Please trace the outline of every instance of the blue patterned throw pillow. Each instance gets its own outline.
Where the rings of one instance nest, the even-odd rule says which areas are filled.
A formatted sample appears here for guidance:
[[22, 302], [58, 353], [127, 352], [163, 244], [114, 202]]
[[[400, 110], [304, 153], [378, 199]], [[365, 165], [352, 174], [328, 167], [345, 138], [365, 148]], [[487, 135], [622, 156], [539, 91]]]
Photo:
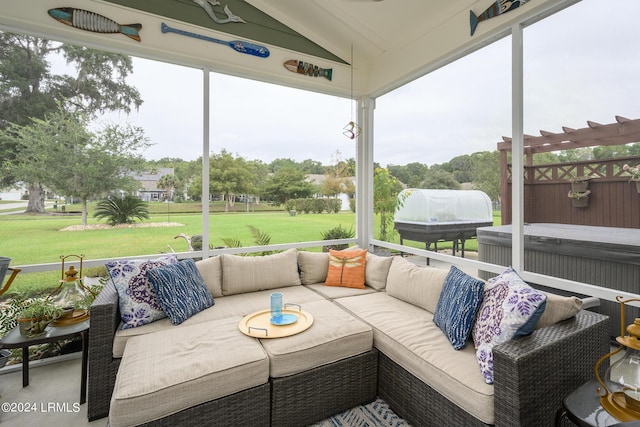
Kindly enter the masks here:
[[477, 312], [483, 298], [484, 282], [468, 275], [457, 268], [452, 266], [444, 282], [433, 319], [435, 324], [442, 330], [456, 350], [462, 349], [466, 344], [469, 338]]
[[178, 325], [197, 313], [213, 305], [214, 301], [201, 275], [192, 259], [187, 259], [175, 264], [148, 271], [147, 276], [158, 297], [161, 306], [173, 324]]
[[159, 303], [155, 293], [147, 279], [146, 272], [152, 269], [179, 262], [174, 254], [153, 259], [145, 260], [123, 260], [107, 262], [105, 265], [119, 296], [119, 307], [123, 324], [123, 330], [143, 325], [167, 317]]
[[481, 371], [486, 383], [493, 384], [493, 347], [506, 342], [516, 337], [531, 334], [546, 307], [546, 295], [530, 286], [520, 278], [516, 271], [509, 267], [505, 272], [493, 279], [485, 286], [484, 299], [479, 309], [476, 322], [473, 331], [473, 339], [476, 350], [476, 355]]

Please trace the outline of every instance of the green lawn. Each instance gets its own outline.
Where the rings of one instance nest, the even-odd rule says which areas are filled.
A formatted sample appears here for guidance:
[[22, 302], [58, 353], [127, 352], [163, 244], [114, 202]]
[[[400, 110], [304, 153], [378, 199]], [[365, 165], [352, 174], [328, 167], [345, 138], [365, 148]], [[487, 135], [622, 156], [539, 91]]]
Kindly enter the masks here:
[[[189, 250], [184, 239], [173, 239], [177, 234], [182, 233], [189, 235], [200, 234], [202, 220], [199, 214], [181, 214], [168, 212], [153, 214], [148, 222], [177, 222], [183, 226], [126, 228], [102, 230], [60, 231], [66, 227], [80, 225], [80, 217], [75, 215], [63, 215], [39, 216], [19, 214], [0, 216], [0, 255], [12, 258], [11, 266], [45, 263], [58, 263], [60, 255], [83, 254], [89, 259], [95, 259], [170, 252], [169, 245], [178, 253]], [[338, 225], [354, 229], [355, 213], [323, 214], [300, 214], [293, 216], [281, 211], [245, 213], [215, 213], [209, 216], [210, 242], [213, 246], [223, 246], [222, 237], [239, 239], [243, 246], [254, 246], [253, 238], [247, 225], [251, 225], [270, 235], [272, 244], [321, 240], [323, 232]], [[60, 271], [44, 273], [19, 274], [6, 296], [16, 292], [30, 294], [55, 287], [60, 277]], [[476, 240], [469, 240], [465, 246], [466, 250], [473, 251], [477, 250]], [[405, 241], [406, 245], [424, 249], [424, 243]], [[437, 245], [439, 249], [451, 248], [451, 241]], [[498, 212], [494, 217], [494, 223], [500, 225], [500, 217]], [[89, 224], [97, 224], [96, 220], [89, 216]], [[174, 206], [188, 204], [169, 204], [170, 209]], [[192, 204], [195, 210], [201, 209], [196, 204]], [[397, 234], [394, 243], [400, 243]], [[166, 208], [167, 204], [158, 204]], [[376, 217], [376, 234], [378, 228]]]

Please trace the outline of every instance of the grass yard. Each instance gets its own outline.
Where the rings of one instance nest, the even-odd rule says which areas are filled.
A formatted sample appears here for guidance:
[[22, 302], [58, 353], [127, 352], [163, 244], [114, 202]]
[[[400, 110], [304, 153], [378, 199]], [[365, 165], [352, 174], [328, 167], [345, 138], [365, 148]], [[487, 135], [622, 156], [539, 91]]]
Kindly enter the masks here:
[[[183, 224], [178, 226], [119, 228], [96, 230], [60, 231], [67, 227], [80, 225], [80, 217], [76, 215], [58, 215], [40, 216], [20, 214], [0, 216], [0, 255], [10, 257], [12, 266], [48, 263], [58, 264], [60, 255], [84, 254], [87, 260], [146, 254], [171, 253], [170, 245], [177, 253], [189, 250], [184, 239], [174, 239], [180, 232], [188, 235], [201, 234], [202, 216], [196, 213], [153, 213], [148, 223], [170, 222]], [[322, 232], [339, 225], [347, 229], [355, 227], [355, 214], [350, 212], [334, 214], [299, 214], [291, 217], [287, 212], [281, 210], [249, 213], [215, 213], [209, 216], [210, 242], [213, 246], [224, 246], [223, 238], [239, 239], [243, 246], [254, 246], [253, 238], [247, 225], [251, 225], [270, 235], [272, 244], [321, 240]], [[19, 274], [4, 298], [18, 292], [29, 295], [46, 293], [55, 288], [60, 277], [60, 270], [44, 273]], [[466, 242], [465, 248], [469, 251], [477, 251], [477, 241], [471, 240]], [[200, 204], [169, 204], [170, 209], [177, 205], [189, 205], [192, 210], [201, 210]], [[423, 249], [425, 243], [405, 241], [406, 245]], [[439, 250], [453, 247], [451, 241], [438, 244]], [[494, 224], [500, 225], [499, 212], [494, 214]], [[90, 214], [88, 224], [97, 224]], [[375, 229], [377, 234], [379, 218], [376, 217]], [[167, 204], [155, 204], [167, 209]], [[395, 244], [400, 242], [396, 233]]]

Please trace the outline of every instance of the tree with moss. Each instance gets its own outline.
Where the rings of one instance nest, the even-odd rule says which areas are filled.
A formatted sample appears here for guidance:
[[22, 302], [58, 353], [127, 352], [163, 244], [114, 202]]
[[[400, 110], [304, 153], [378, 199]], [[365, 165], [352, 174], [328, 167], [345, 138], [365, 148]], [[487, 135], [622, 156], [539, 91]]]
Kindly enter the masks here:
[[[143, 104], [138, 90], [127, 83], [126, 78], [132, 71], [132, 61], [130, 56], [61, 43], [37, 37], [0, 32], [0, 130], [7, 130], [12, 126], [30, 126], [33, 119], [44, 120], [62, 105], [64, 110], [81, 112], [91, 119], [106, 111], [122, 111], [127, 113]], [[0, 185], [10, 185], [22, 180], [28, 186], [29, 196], [27, 212], [44, 213], [44, 189], [48, 185], [47, 176], [39, 174], [28, 177], [17, 177], [4, 168], [0, 168]], [[19, 143], [17, 138], [0, 140], [0, 164], [26, 157], [25, 146]], [[68, 74], [53, 74], [51, 64], [52, 60], [57, 57], [67, 62]]]
[[2, 169], [20, 181], [42, 183], [59, 194], [80, 199], [82, 203], [82, 224], [87, 225], [87, 203], [89, 199], [117, 190], [129, 191], [137, 187], [131, 175], [142, 170], [145, 163], [140, 153], [149, 145], [141, 129], [129, 126], [109, 125], [94, 133], [88, 130], [88, 120], [85, 114], [78, 111], [72, 112], [66, 110], [60, 105], [58, 109], [46, 115], [44, 119], [32, 119], [30, 124], [24, 126], [13, 124], [4, 130], [0, 130], [0, 141], [13, 145], [20, 151], [21, 156], [3, 163]]

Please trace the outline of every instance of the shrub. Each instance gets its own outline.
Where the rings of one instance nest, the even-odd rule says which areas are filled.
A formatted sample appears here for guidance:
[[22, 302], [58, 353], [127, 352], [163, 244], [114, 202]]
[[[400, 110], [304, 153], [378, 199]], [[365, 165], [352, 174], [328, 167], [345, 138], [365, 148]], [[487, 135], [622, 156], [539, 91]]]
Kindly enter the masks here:
[[94, 217], [100, 219], [106, 219], [110, 225], [123, 224], [130, 224], [135, 222], [135, 219], [143, 220], [144, 219], [149, 219], [149, 216], [147, 204], [138, 198], [133, 196], [127, 196], [123, 198], [112, 198], [100, 201], [97, 205], [94, 213]]
[[[338, 225], [322, 233], [322, 240], [329, 240], [349, 238], [354, 238], [355, 234], [352, 228], [348, 230], [342, 227], [342, 225]], [[330, 249], [339, 250], [346, 249], [348, 246], [348, 244], [342, 244], [338, 245], [328, 245], [323, 247], [323, 251], [327, 253]]]

